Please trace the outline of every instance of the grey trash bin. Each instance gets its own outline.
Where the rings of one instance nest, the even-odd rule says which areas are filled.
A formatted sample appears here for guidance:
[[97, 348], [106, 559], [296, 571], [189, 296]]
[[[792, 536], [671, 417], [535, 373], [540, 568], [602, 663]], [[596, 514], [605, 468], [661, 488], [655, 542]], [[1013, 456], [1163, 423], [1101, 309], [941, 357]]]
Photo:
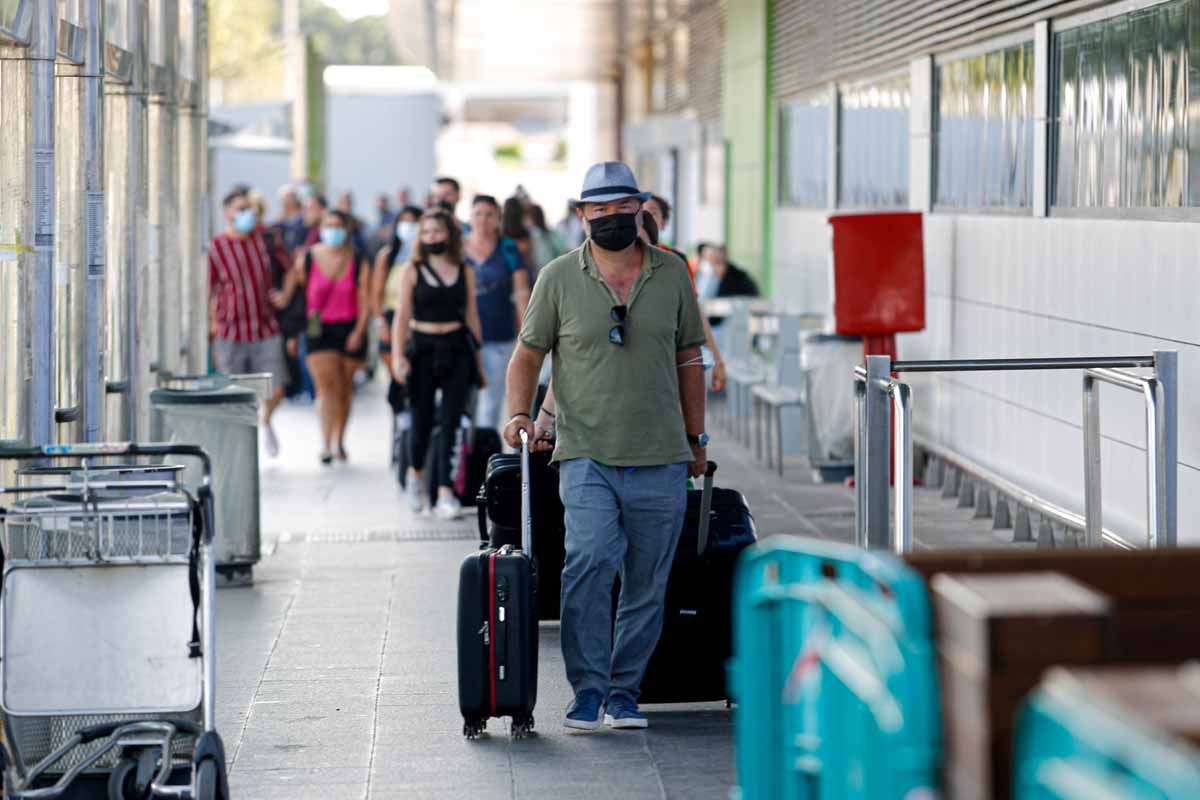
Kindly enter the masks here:
[[822, 481], [841, 481], [853, 474], [855, 409], [853, 382], [853, 368], [862, 362], [862, 342], [861, 338], [821, 333], [803, 335], [801, 351], [801, 359], [806, 381], [809, 436], [809, 459], [812, 467]]
[[[161, 415], [163, 429], [171, 441], [196, 444], [204, 448], [212, 458], [212, 475], [215, 506], [215, 549], [217, 574], [227, 583], [247, 584], [252, 580], [252, 567], [260, 558], [260, 492], [258, 462], [258, 397], [254, 391], [234, 385], [225, 376], [204, 376], [195, 378], [172, 378], [167, 387], [151, 391], [151, 402], [155, 412]], [[200, 477], [200, 467], [185, 460], [185, 482], [194, 486]]]

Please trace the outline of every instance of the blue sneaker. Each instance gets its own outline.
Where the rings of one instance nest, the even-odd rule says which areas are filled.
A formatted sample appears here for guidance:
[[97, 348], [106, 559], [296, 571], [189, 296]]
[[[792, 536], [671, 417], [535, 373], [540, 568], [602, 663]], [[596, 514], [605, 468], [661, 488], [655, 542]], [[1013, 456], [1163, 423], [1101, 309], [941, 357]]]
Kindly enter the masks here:
[[626, 694], [616, 693], [610, 696], [607, 706], [607, 713], [605, 717], [605, 724], [614, 729], [644, 729], [648, 727], [648, 718], [638, 711], [636, 702]]
[[568, 709], [564, 721], [564, 727], [578, 730], [593, 731], [601, 727], [603, 716], [603, 695], [600, 691], [593, 689], [588, 689], [579, 693]]

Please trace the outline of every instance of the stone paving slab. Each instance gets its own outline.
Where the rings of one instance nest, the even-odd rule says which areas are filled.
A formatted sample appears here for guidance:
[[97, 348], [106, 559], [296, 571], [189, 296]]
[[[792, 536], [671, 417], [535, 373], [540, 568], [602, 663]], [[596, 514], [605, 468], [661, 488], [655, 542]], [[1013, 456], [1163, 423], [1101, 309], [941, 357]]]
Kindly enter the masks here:
[[[468, 742], [460, 735], [454, 634], [457, 573], [462, 558], [478, 544], [474, 518], [448, 523], [408, 514], [387, 463], [389, 425], [379, 388], [370, 387], [359, 395], [348, 442], [354, 463], [329, 470], [316, 464], [316, 423], [312, 408], [284, 406], [276, 420], [284, 446], [283, 459], [262, 461], [262, 507], [265, 556], [250, 587], [222, 589], [219, 594], [218, 719], [231, 761], [234, 796], [259, 800], [310, 798], [675, 798], [724, 800], [734, 782], [731, 713], [721, 704], [645, 707], [652, 724], [649, 730], [574, 734], [561, 727], [561, 715], [570, 697], [559, 650], [557, 622], [542, 624], [536, 736], [513, 742], [504, 721], [492, 720], [485, 738]], [[718, 438], [711, 455], [721, 464], [717, 482], [746, 492], [761, 535], [801, 535], [846, 541], [853, 535], [853, 491], [843, 486], [813, 484], [806, 463], [791, 459], [783, 479], [756, 463], [752, 453]], [[1012, 533], [994, 531], [933, 491], [916, 492], [917, 539], [924, 546], [1003, 546]]]

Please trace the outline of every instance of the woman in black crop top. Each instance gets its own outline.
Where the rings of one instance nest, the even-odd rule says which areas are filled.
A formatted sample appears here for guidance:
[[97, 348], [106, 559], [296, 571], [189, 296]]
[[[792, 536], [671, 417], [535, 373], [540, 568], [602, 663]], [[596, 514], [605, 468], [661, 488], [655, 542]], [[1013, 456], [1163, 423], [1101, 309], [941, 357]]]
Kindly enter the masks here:
[[[401, 268], [392, 338], [393, 373], [399, 383], [407, 383], [411, 406], [410, 459], [405, 485], [410, 507], [417, 514], [425, 509], [424, 469], [435, 420], [435, 395], [441, 388], [441, 406], [436, 411], [436, 421], [443, 433], [457, 431], [473, 387], [483, 385], [483, 372], [478, 349], [482, 329], [475, 300], [475, 278], [473, 270], [463, 263], [461, 233], [456, 219], [439, 207], [425, 213], [420, 220], [419, 236], [410, 261]], [[455, 435], [441, 435], [430, 481], [437, 481], [438, 498], [435, 510], [440, 518], [455, 519], [462, 515], [461, 503], [454, 493], [450, 467]]]

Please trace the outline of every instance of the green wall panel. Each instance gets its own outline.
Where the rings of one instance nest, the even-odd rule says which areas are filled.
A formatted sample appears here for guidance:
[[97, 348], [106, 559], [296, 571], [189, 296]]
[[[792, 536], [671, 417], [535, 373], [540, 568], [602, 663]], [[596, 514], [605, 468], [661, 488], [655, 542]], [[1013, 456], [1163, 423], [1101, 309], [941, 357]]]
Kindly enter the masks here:
[[725, 136], [727, 141], [726, 238], [733, 261], [755, 273], [766, 291], [770, 288], [770, 242], [771, 208], [769, 200], [770, 152], [769, 74], [770, 56], [769, 26], [770, 0], [728, 0], [723, 57], [724, 64], [723, 113]]
[[324, 178], [325, 132], [325, 89], [323, 76], [325, 65], [314, 47], [310, 36], [305, 36], [304, 41], [306, 64], [306, 85], [304, 89], [306, 94], [307, 128], [307, 177], [318, 185], [322, 185]]

